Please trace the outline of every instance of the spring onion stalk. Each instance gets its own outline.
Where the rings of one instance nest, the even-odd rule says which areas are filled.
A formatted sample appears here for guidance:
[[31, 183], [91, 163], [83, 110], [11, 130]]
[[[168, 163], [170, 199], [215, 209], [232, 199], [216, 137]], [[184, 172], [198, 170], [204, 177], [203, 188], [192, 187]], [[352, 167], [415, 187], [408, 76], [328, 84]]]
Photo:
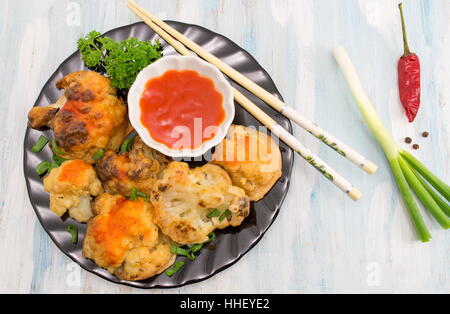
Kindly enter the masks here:
[[136, 191], [137, 198], [138, 197], [144, 198], [147, 202], [150, 202], [150, 197], [146, 194], [142, 192], [138, 191]]
[[119, 154], [122, 154], [130, 151], [137, 137], [138, 136], [134, 135], [132, 136], [127, 138], [122, 144], [119, 151]]
[[136, 201], [138, 196], [137, 195], [137, 190], [136, 188], [132, 188], [130, 192], [130, 197], [129, 197], [132, 201]]
[[93, 160], [96, 161], [100, 160], [104, 155], [104, 151], [103, 149], [99, 149], [92, 157]]
[[208, 239], [209, 238], [207, 242], [204, 243], [206, 243], [213, 242], [216, 238], [216, 236], [214, 232], [212, 232], [208, 235]]
[[226, 210], [225, 210], [219, 218], [220, 223], [221, 222], [226, 218], [230, 217], [232, 214], [232, 212], [228, 209]]
[[218, 209], [216, 209], [212, 210], [208, 215], [207, 213], [207, 218], [211, 218], [218, 217], [222, 214], [221, 213]]
[[450, 202], [450, 187], [445, 183], [428, 170], [423, 164], [412, 155], [405, 151], [401, 152], [402, 157], [406, 159], [411, 166], [418, 172], [437, 190]]
[[447, 216], [442, 209], [441, 209], [427, 189], [417, 177], [406, 161], [402, 158], [399, 158], [399, 161], [402, 171], [413, 190], [419, 199], [422, 203], [429, 211], [441, 225], [444, 229], [448, 229], [450, 226], [450, 221]]
[[56, 155], [60, 156], [65, 154], [65, 151], [60, 148], [59, 147], [57, 144], [56, 138], [54, 138], [51, 142], [51, 146], [53, 151]]
[[195, 244], [191, 246], [190, 247], [191, 252], [194, 253], [195, 253], [201, 250], [204, 244], [202, 243], [198, 243], [200, 244]]
[[185, 265], [185, 263], [180, 261], [181, 262], [177, 262], [172, 268], [166, 270], [165, 273], [166, 275], [170, 277], [174, 275], [179, 269]]
[[171, 253], [180, 256], [184, 256], [188, 258], [188, 259], [192, 261], [195, 260], [196, 257], [191, 247], [186, 249], [179, 246], [175, 244], [174, 243], [171, 247]]
[[73, 225], [69, 225], [66, 230], [71, 234], [71, 241], [73, 244], [77, 244], [78, 242], [78, 231], [77, 227]]
[[34, 153], [38, 153], [41, 152], [44, 147], [46, 146], [49, 141], [50, 140], [45, 137], [46, 136], [40, 135], [39, 139], [37, 141], [33, 147], [32, 146], [32, 150]]
[[450, 187], [438, 178], [419, 161], [409, 153], [401, 149], [399, 145], [395, 142], [381, 120], [365, 92], [354, 67], [346, 51], [343, 47], [337, 47], [333, 52], [335, 58], [348, 84], [350, 90], [357, 104], [359, 109], [373, 134], [381, 146], [386, 156], [389, 161], [398, 186], [418, 233], [419, 237], [422, 242], [430, 242], [431, 236], [418, 207], [414, 194], [414, 192], [424, 206], [435, 218], [444, 229], [450, 228], [450, 221], [448, 215], [448, 205], [429, 187], [425, 181], [429, 182], [440, 194], [450, 201]]
[[47, 161], [43, 161], [36, 166], [35, 170], [39, 176], [43, 175], [44, 174], [50, 169], [51, 165], [51, 163]]
[[413, 168], [413, 171], [417, 178], [432, 197], [437, 204], [438, 204], [440, 208], [447, 216], [448, 217], [450, 217], [450, 205], [448, 204], [428, 185], [417, 172]]

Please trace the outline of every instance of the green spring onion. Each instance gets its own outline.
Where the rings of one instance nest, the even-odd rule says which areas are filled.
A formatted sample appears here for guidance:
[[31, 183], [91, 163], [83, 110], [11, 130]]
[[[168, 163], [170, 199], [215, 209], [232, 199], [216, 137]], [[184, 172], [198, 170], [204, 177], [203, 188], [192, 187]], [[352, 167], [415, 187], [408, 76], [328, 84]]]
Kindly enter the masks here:
[[216, 238], [216, 236], [214, 232], [211, 232], [208, 236], [209, 240], [206, 242], [205, 243], [213, 242]]
[[180, 261], [176, 263], [175, 264], [172, 268], [166, 270], [165, 273], [166, 275], [170, 277], [174, 275], [179, 269], [185, 265], [185, 263], [181, 261]]
[[34, 153], [38, 153], [46, 146], [49, 141], [49, 139], [42, 135], [41, 135], [35, 144], [32, 148], [32, 150]]
[[147, 201], [148, 201], [149, 203], [150, 199], [148, 195], [142, 192], [138, 191], [136, 193], [137, 196], [143, 198]]
[[173, 244], [171, 247], [171, 253], [180, 256], [184, 256], [188, 258], [190, 260], [194, 260], [195, 258], [194, 252], [192, 252], [191, 248], [186, 249]]
[[57, 142], [55, 137], [51, 142], [51, 146], [54, 153], [59, 156], [65, 154], [64, 150], [62, 150], [62, 149], [58, 147]]
[[136, 188], [132, 188], [130, 192], [130, 198], [132, 201], [136, 201], [137, 199], [137, 190]]
[[221, 215], [221, 212], [217, 209], [215, 209], [211, 211], [207, 216], [209, 218], [217, 217]]
[[36, 166], [35, 170], [39, 176], [41, 176], [47, 172], [50, 168], [51, 167], [51, 163], [47, 161], [43, 161]]
[[134, 144], [136, 137], [136, 135], [133, 136], [128, 138], [122, 143], [122, 144], [119, 151], [119, 154], [122, 154], [131, 150], [133, 144]]
[[59, 166], [56, 162], [52, 161], [54, 162], [51, 162], [51, 164], [48, 170], [48, 172], [50, 172], [54, 169], [59, 167]]
[[96, 161], [100, 160], [104, 155], [104, 151], [103, 149], [99, 149], [92, 157], [93, 160]]
[[230, 217], [232, 214], [232, 212], [228, 209], [224, 211], [220, 217], [219, 220], [221, 222], [226, 218]]
[[398, 186], [418, 233], [419, 237], [422, 242], [430, 242], [431, 236], [417, 205], [413, 192], [414, 192], [424, 206], [433, 216], [445, 230], [450, 227], [450, 220], [448, 216], [448, 206], [446, 202], [431, 189], [425, 181], [429, 183], [445, 198], [450, 202], [450, 187], [438, 178], [418, 160], [409, 153], [401, 149], [399, 145], [395, 142], [385, 127], [365, 92], [354, 67], [347, 53], [343, 47], [339, 47], [334, 50], [334, 55], [341, 69], [359, 109], [372, 132], [384, 151], [386, 156], [389, 161]]
[[53, 160], [49, 169], [49, 173], [52, 169], [57, 168], [67, 159], [65, 159], [56, 155], [53, 155], [52, 160]]
[[417, 178], [421, 183], [427, 190], [433, 198], [434, 200], [445, 213], [446, 213], [447, 217], [450, 217], [450, 206], [436, 194], [434, 190], [425, 182], [415, 170], [413, 170], [413, 171]]
[[149, 202], [150, 200], [149, 196], [146, 194], [137, 190], [136, 188], [132, 188], [130, 191], [130, 198], [132, 201], [136, 201], [138, 197], [144, 198], [145, 200]]
[[[211, 232], [208, 236], [209, 240], [203, 243], [202, 243], [190, 245], [183, 247], [178, 244], [172, 244], [171, 249], [171, 253], [180, 256], [184, 256], [191, 261], [195, 260], [196, 256], [195, 253], [199, 252], [202, 248], [203, 248], [204, 244], [211, 242], [215, 240], [216, 236], [214, 232]], [[170, 274], [172, 274], [176, 272], [182, 265], [181, 265], [173, 272], [170, 270], [168, 270]], [[184, 262], [179, 262], [183, 263], [184, 266]], [[166, 273], [167, 274], [167, 270]]]
[[53, 162], [55, 162], [58, 167], [65, 161], [67, 160], [59, 156], [55, 155], [54, 154], [52, 158]]
[[71, 236], [71, 241], [73, 244], [77, 244], [78, 242], [78, 228], [73, 225], [69, 225], [66, 230], [70, 233], [72, 237]]
[[190, 249], [192, 253], [195, 253], [201, 250], [203, 246], [203, 243], [198, 243], [200, 244], [195, 244], [191, 246], [190, 245]]

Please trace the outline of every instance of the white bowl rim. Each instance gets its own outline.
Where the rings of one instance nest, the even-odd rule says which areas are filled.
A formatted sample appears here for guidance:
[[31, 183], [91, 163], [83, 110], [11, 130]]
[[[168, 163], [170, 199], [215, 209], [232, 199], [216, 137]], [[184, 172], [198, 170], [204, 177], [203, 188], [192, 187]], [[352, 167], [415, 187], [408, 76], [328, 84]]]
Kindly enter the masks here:
[[[225, 137], [234, 119], [235, 113], [233, 90], [230, 84], [225, 78], [223, 74], [214, 66], [196, 56], [166, 56], [149, 65], [140, 72], [137, 77], [128, 94], [128, 113], [130, 122], [145, 144], [153, 148], [170, 157], [188, 157], [192, 158], [202, 156], [211, 149], [221, 143]], [[160, 76], [171, 70], [193, 70], [206, 77], [210, 78], [214, 83], [215, 88], [222, 94], [223, 98], [222, 106], [225, 112], [225, 119], [220, 125], [214, 137], [206, 141], [201, 145], [194, 149], [183, 149], [179, 150], [171, 149], [167, 146], [154, 140], [151, 136], [149, 131], [142, 125], [141, 120], [140, 99], [147, 81]]]

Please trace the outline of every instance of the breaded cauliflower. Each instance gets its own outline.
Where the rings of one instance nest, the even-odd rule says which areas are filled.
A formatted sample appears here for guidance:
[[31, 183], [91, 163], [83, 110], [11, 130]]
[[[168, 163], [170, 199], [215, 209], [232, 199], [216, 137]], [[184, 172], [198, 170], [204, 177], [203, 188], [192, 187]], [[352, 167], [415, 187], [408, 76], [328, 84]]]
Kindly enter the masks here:
[[[219, 166], [211, 164], [190, 170], [188, 164], [181, 162], [171, 162], [163, 173], [163, 179], [158, 181], [151, 198], [155, 211], [154, 221], [161, 228], [162, 232], [179, 244], [195, 244], [207, 241], [210, 233], [216, 229], [221, 229], [231, 226], [239, 226], [248, 215], [250, 202], [243, 189], [232, 185], [229, 175]], [[214, 211], [218, 214], [213, 217], [207, 217]]]
[[80, 160], [70, 160], [62, 163], [59, 168], [52, 169], [49, 175], [44, 178], [44, 188], [50, 195], [50, 209], [60, 217], [68, 210], [71, 217], [80, 222], [87, 222], [93, 216], [91, 208], [91, 197], [99, 195], [103, 191], [101, 183], [97, 176], [93, 167], [89, 164]]
[[132, 188], [135, 188], [141, 192], [150, 195], [155, 183], [161, 176], [162, 172], [170, 161], [168, 157], [149, 147], [138, 137], [135, 142], [130, 152], [119, 155], [112, 151], [106, 152], [104, 156], [96, 165], [96, 171], [103, 184], [105, 191], [111, 194], [120, 194], [128, 197]]
[[158, 227], [153, 222], [152, 207], [150, 203], [140, 198], [135, 201], [130, 200], [120, 195], [103, 194], [95, 199], [94, 210], [98, 215], [89, 221], [83, 247], [83, 256], [92, 260], [98, 265], [124, 280], [144, 280], [162, 272], [173, 264], [176, 257], [171, 251], [172, 241], [160, 232]]
[[251, 201], [257, 201], [263, 198], [270, 190], [282, 175], [282, 160], [280, 150], [277, 144], [273, 141], [271, 137], [253, 128], [237, 125], [232, 125], [226, 137], [221, 144], [217, 146], [213, 158], [213, 163], [221, 165], [230, 175], [234, 185], [238, 186], [245, 190]]
[[30, 110], [28, 117], [30, 127], [38, 129], [45, 126], [52, 128], [57, 144], [61, 150], [60, 155], [67, 159], [80, 159], [92, 164], [96, 162], [91, 158], [99, 149], [110, 150], [117, 150], [125, 137], [128, 123], [126, 106], [117, 95], [117, 91], [110, 84], [110, 79], [92, 71], [78, 71], [70, 74], [57, 81], [56, 85], [57, 89], [64, 89], [64, 96], [59, 99], [57, 103], [44, 108], [40, 107], [35, 107]]

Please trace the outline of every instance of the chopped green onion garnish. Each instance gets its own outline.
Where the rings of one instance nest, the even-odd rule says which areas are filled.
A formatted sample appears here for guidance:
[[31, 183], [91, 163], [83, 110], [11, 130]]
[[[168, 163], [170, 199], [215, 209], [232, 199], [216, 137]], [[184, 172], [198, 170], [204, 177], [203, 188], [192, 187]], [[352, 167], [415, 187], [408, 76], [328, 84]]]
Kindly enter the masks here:
[[57, 168], [65, 161], [67, 160], [63, 158], [56, 155], [53, 155], [52, 159], [53, 161], [50, 166], [49, 171], [50, 171], [55, 168]]
[[92, 157], [93, 160], [96, 161], [100, 160], [104, 155], [104, 151], [103, 149], [99, 149]]
[[214, 241], [216, 238], [216, 236], [214, 232], [211, 232], [208, 236], [209, 240], [206, 242], [204, 243], [208, 243]]
[[136, 201], [138, 196], [137, 195], [137, 190], [136, 188], [132, 188], [130, 192], [130, 198], [132, 201]]
[[142, 192], [138, 191], [136, 193], [137, 196], [143, 198], [147, 201], [150, 201], [150, 199], [148, 195]]
[[170, 277], [174, 275], [179, 269], [185, 265], [185, 263], [181, 261], [179, 262], [178, 262], [171, 268], [166, 270], [165, 273], [166, 275]]
[[34, 153], [38, 153], [46, 146], [49, 141], [45, 136], [41, 135], [35, 144], [32, 148], [32, 150]]
[[132, 201], [136, 201], [138, 197], [144, 198], [146, 201], [150, 201], [150, 199], [148, 195], [144, 193], [139, 191], [135, 188], [132, 188], [130, 191], [130, 198]]
[[220, 216], [221, 212], [217, 209], [215, 209], [211, 211], [207, 216], [209, 218], [217, 217]]
[[172, 253], [177, 255], [189, 257], [190, 255], [190, 250], [186, 249], [184, 249], [176, 245], [172, 245], [171, 250]]
[[171, 253], [180, 256], [184, 256], [190, 260], [193, 261], [196, 257], [195, 253], [199, 252], [203, 247], [203, 245], [212, 241], [216, 238], [215, 234], [213, 232], [208, 235], [208, 239], [209, 238], [206, 242], [197, 244], [189, 245], [183, 247], [178, 244], [172, 244], [171, 249]]
[[125, 140], [121, 146], [119, 153], [120, 154], [122, 154], [131, 150], [133, 144], [136, 138], [136, 134], [135, 136], [129, 138]]
[[194, 260], [195, 258], [194, 252], [192, 252], [191, 248], [185, 249], [180, 247], [176, 245], [172, 245], [171, 248], [172, 255], [173, 254], [175, 254], [179, 256], [184, 256], [188, 258], [190, 260]]
[[51, 163], [47, 161], [43, 161], [36, 166], [35, 170], [40, 176], [44, 174], [50, 169], [51, 165]]
[[54, 162], [57, 166], [58, 167], [65, 161], [67, 160], [59, 156], [55, 155], [54, 154], [52, 158]]
[[71, 237], [71, 241], [73, 244], [77, 244], [78, 242], [78, 231], [77, 227], [73, 226], [74, 225], [69, 225], [66, 230], [71, 234], [72, 238]]
[[219, 220], [221, 222], [226, 218], [232, 215], [232, 212], [228, 209], [224, 211], [220, 217]]
[[66, 153], [61, 149], [58, 147], [56, 139], [54, 138], [51, 143], [52, 148], [54, 153], [57, 155], [62, 155]]
[[49, 172], [54, 169], [59, 167], [61, 165], [59, 165], [55, 162], [53, 161], [51, 164], [50, 168], [48, 170]]
[[202, 249], [203, 245], [203, 243], [199, 243], [201, 244], [195, 244], [190, 247], [191, 252], [194, 253], [195, 253]]

